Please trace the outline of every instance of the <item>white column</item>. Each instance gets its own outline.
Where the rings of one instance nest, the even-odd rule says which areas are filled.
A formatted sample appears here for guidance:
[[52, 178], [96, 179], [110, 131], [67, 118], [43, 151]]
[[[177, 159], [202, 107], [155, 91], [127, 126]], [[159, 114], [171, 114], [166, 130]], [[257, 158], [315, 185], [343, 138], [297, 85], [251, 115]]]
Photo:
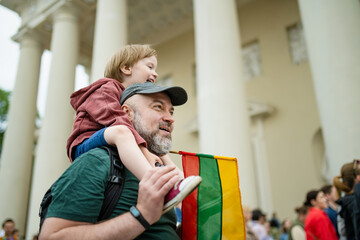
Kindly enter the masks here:
[[74, 91], [75, 71], [78, 60], [79, 43], [78, 28], [78, 21], [76, 15], [71, 7], [67, 8], [63, 7], [55, 13], [51, 45], [52, 56], [49, 80], [46, 109], [41, 128], [34, 167], [31, 196], [28, 216], [27, 235], [26, 239], [30, 239], [38, 230], [39, 219], [38, 215], [39, 205], [44, 194], [50, 186], [60, 175], [69, 164], [69, 160], [66, 154], [66, 142], [72, 129], [73, 119], [73, 111], [69, 102], [69, 95]]
[[236, 4], [234, 0], [214, 0], [210, 1], [206, 0], [194, 0], [195, 37], [196, 43], [197, 91], [200, 144], [201, 152], [209, 154], [230, 156], [234, 156], [238, 158], [240, 184], [242, 195], [243, 203], [253, 206], [257, 206], [257, 198], [253, 164], [251, 150], [249, 123], [249, 115], [247, 109], [247, 99], [246, 99], [244, 82], [242, 78], [241, 61], [241, 46]]
[[121, 47], [127, 43], [127, 0], [98, 0], [97, 4], [95, 26], [93, 50], [92, 63], [92, 68], [90, 80], [91, 83], [96, 81], [104, 76], [104, 72], [105, 66], [109, 58]]
[[41, 56], [43, 50], [38, 40], [30, 34], [25, 34], [20, 41], [20, 55], [15, 86], [11, 96], [10, 108], [8, 115], [8, 124], [4, 139], [0, 171], [0, 186], [2, 198], [0, 202], [0, 215], [3, 219], [8, 217], [13, 218], [19, 231], [24, 233], [32, 168], [36, 111], [36, 103]]
[[259, 203], [258, 206], [264, 211], [268, 213], [274, 212], [273, 203], [272, 191], [271, 186], [271, 181], [267, 156], [266, 151], [266, 146], [263, 125], [263, 118], [260, 116], [253, 118], [255, 125], [255, 134], [252, 138], [252, 143], [254, 150], [254, 154], [253, 158], [256, 171], [257, 189], [258, 199]]
[[329, 169], [327, 175], [330, 179], [340, 173], [341, 166], [346, 162], [350, 162], [355, 158], [360, 156], [360, 93], [359, 95], [360, 86], [360, 5], [358, 0], [349, 0], [345, 1], [331, 0], [299, 0], [300, 10], [304, 27], [306, 40], [315, 89], [326, 149], [326, 154], [329, 161]]

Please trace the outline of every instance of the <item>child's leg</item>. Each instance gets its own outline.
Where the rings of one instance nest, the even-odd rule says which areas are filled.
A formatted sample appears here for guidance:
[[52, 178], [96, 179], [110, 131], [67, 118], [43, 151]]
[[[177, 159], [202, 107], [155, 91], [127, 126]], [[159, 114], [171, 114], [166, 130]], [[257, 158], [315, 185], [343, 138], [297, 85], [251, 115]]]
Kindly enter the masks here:
[[104, 133], [104, 137], [107, 143], [111, 145], [115, 145], [118, 151], [120, 159], [127, 169], [132, 173], [140, 180], [141, 180], [146, 171], [147, 171], [151, 168], [150, 164], [143, 154], [138, 146], [132, 133], [126, 126], [122, 125], [118, 125], [116, 126], [112, 126], [105, 129]]
[[155, 166], [162, 165], [164, 164], [160, 157], [159, 157], [152, 153], [143, 145], [139, 145], [139, 147], [142, 153], [150, 164], [151, 166]]
[[105, 128], [96, 132], [88, 139], [87, 139], [77, 146], [74, 154], [73, 159], [75, 159], [82, 154], [94, 148], [102, 146], [109, 146], [105, 140], [104, 137], [104, 132], [106, 128]]

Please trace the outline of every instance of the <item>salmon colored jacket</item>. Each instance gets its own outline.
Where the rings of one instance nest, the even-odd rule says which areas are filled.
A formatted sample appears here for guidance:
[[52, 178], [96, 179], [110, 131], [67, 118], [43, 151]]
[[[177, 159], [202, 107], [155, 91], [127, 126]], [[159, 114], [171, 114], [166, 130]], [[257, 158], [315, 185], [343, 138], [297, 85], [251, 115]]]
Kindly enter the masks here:
[[125, 88], [121, 83], [116, 80], [108, 78], [102, 78], [88, 86], [73, 93], [70, 97], [70, 102], [76, 113], [76, 117], [74, 123], [72, 132], [67, 142], [67, 154], [71, 162], [74, 160], [73, 155], [75, 151], [75, 147], [91, 136], [97, 131], [103, 128], [116, 125], [124, 125], [128, 127], [133, 134], [138, 145], [143, 144], [146, 146], [145, 140], [137, 133], [125, 112], [121, 110], [120, 99], [121, 95]]

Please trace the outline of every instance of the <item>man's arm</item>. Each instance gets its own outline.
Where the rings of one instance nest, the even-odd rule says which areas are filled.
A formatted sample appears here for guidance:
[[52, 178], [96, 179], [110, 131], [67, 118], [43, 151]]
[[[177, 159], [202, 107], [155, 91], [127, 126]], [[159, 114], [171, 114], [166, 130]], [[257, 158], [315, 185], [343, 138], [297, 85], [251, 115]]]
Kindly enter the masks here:
[[[129, 211], [112, 219], [96, 224], [92, 224], [51, 217], [45, 220], [39, 237], [40, 240], [53, 239], [80, 239], [92, 240], [105, 239], [133, 239], [145, 230], [138, 220], [133, 217]], [[164, 198], [167, 193], [178, 180], [178, 176], [174, 166], [168, 166], [161, 168], [152, 168], [145, 174], [139, 184], [139, 190], [138, 199], [136, 207], [147, 221], [152, 224], [159, 220], [162, 214]]]

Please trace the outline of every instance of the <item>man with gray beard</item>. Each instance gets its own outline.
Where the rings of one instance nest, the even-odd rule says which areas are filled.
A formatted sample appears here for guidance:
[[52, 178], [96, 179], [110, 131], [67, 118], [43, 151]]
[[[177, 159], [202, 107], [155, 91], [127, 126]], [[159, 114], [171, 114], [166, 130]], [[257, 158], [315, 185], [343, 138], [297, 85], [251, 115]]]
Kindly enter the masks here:
[[[154, 167], [146, 173], [140, 182], [131, 172], [126, 169], [124, 186], [120, 198], [109, 219], [102, 222], [97, 221], [104, 197], [104, 193], [109, 175], [110, 163], [108, 153], [103, 149], [95, 148], [78, 157], [52, 187], [52, 200], [40, 233], [39, 239], [140, 239], [179, 239], [176, 233], [176, 216], [174, 210], [169, 211], [161, 216], [163, 208], [165, 196], [179, 179], [178, 170], [174, 165], [158, 168]], [[122, 108], [128, 115], [138, 133], [146, 140], [150, 151], [159, 156], [167, 155], [172, 145], [171, 134], [174, 122], [173, 115], [174, 109], [173, 105], [180, 105], [186, 102], [187, 98], [185, 90], [179, 87], [172, 87], [164, 88], [151, 83], [133, 84], [123, 92], [120, 102]], [[179, 183], [179, 188], [189, 188], [185, 180]], [[200, 176], [195, 176], [197, 184], [189, 187], [194, 189], [201, 181]]]
[[[150, 151], [158, 156], [162, 156], [168, 153], [171, 149], [172, 145], [172, 141], [171, 136], [169, 136], [161, 137], [159, 133], [160, 130], [156, 130], [152, 132], [147, 129], [143, 126], [143, 122], [144, 122], [142, 118], [136, 109], [137, 108], [133, 108], [134, 112], [134, 117], [133, 124], [136, 130], [144, 139], [148, 144], [148, 147]], [[172, 128], [171, 124], [166, 122], [160, 122], [159, 125], [164, 125], [170, 128]]]

